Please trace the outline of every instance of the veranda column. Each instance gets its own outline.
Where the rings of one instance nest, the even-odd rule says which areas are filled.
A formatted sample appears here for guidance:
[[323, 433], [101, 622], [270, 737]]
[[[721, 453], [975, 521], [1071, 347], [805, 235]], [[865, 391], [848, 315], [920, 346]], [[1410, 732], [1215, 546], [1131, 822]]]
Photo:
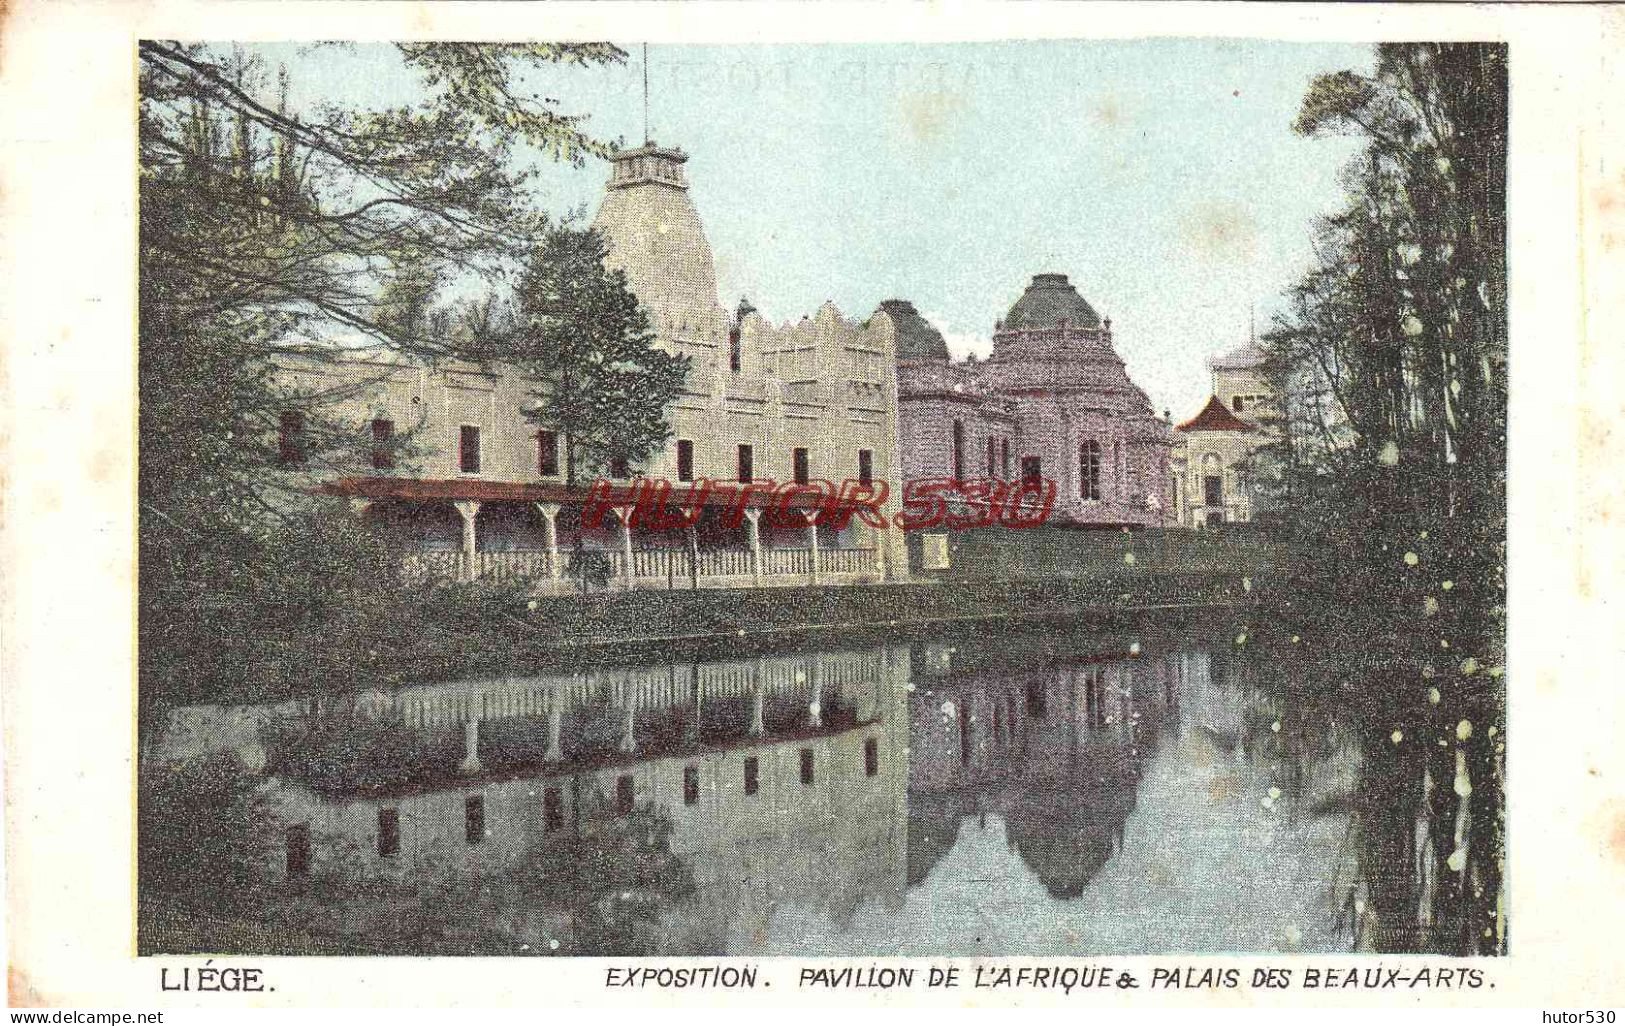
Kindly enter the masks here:
[[545, 542], [548, 556], [549, 576], [555, 582], [561, 579], [562, 569], [560, 562], [557, 541], [557, 529], [556, 520], [562, 507], [556, 503], [538, 503], [534, 504], [545, 520]]
[[807, 528], [808, 542], [810, 549], [810, 560], [811, 580], [813, 584], [817, 584], [819, 580], [820, 564], [820, 556], [817, 533], [816, 513], [808, 513], [807, 518]]
[[621, 528], [622, 551], [624, 562], [624, 568], [623, 577], [625, 585], [629, 590], [634, 587], [635, 575], [635, 568], [633, 562], [633, 553], [631, 527], [631, 519], [634, 511], [634, 507], [614, 507], [615, 512]]
[[748, 510], [743, 510], [746, 526], [748, 543], [750, 548], [751, 572], [754, 585], [759, 586], [761, 582], [761, 563], [762, 549], [759, 524], [761, 510]]
[[476, 521], [481, 505], [478, 501], [466, 500], [457, 500], [454, 505], [462, 519], [462, 546], [463, 568], [462, 579], [471, 580], [478, 576], [477, 553], [477, 530]]

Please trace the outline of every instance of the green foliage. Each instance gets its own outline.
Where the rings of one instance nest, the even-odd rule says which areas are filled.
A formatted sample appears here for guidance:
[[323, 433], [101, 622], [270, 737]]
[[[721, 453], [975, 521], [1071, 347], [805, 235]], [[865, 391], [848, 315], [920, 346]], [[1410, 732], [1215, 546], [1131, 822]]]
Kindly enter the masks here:
[[[1427, 537], [1433, 594], [1472, 645], [1496, 645], [1504, 593], [1506, 377], [1505, 232], [1506, 90], [1505, 47], [1476, 44], [1384, 44], [1371, 78], [1344, 71], [1315, 80], [1296, 126], [1306, 133], [1352, 132], [1367, 140], [1366, 150], [1348, 172], [1349, 204], [1318, 227], [1319, 264], [1289, 293], [1289, 311], [1265, 338], [1280, 401], [1278, 442], [1261, 451], [1253, 477], [1275, 489], [1269, 503], [1278, 527], [1348, 565], [1331, 590], [1356, 599], [1359, 607], [1409, 630], [1423, 601], [1397, 560], [1413, 540]], [[1446, 578], [1454, 583], [1448, 596], [1437, 589]]]
[[259, 864], [264, 805], [255, 791], [255, 781], [233, 757], [219, 755], [183, 764], [144, 766], [139, 784], [138, 823], [138, 878], [142, 895], [164, 893], [181, 897], [185, 903], [221, 910], [248, 910], [252, 904], [249, 896], [262, 874]]
[[1348, 172], [1349, 205], [1317, 228], [1318, 265], [1288, 295], [1290, 311], [1266, 337], [1283, 407], [1281, 444], [1269, 452], [1266, 479], [1280, 483], [1279, 504], [1296, 524], [1346, 524], [1351, 516], [1504, 520], [1506, 395], [1505, 213], [1506, 93], [1505, 47], [1473, 44], [1384, 44], [1371, 79], [1345, 71], [1315, 80], [1296, 126], [1304, 133], [1354, 132], [1367, 140], [1366, 152]]
[[565, 575], [570, 579], [577, 582], [583, 592], [591, 588], [602, 589], [607, 587], [612, 571], [612, 565], [607, 553], [581, 548], [578, 537], [576, 547], [570, 554]]

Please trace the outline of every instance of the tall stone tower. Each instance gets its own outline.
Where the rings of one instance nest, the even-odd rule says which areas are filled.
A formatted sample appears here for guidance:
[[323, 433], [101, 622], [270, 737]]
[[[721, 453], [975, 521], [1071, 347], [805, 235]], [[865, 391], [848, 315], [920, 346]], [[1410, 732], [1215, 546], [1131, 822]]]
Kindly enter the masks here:
[[714, 338], [724, 329], [724, 314], [719, 305], [713, 257], [701, 220], [690, 199], [684, 165], [689, 157], [680, 150], [651, 144], [613, 154], [611, 178], [592, 226], [607, 240], [607, 266], [624, 270], [634, 293], [651, 314], [657, 335], [667, 343]]

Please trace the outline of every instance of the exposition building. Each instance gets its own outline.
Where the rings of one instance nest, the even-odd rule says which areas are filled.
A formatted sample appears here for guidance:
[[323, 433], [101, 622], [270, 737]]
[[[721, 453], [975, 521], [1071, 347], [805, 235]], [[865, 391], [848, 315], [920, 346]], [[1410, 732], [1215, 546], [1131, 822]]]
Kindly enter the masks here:
[[1172, 440], [1166, 423], [1155, 415], [1146, 394], [1131, 380], [1113, 346], [1110, 318], [1101, 318], [1063, 274], [1037, 274], [994, 331], [992, 354], [985, 360], [952, 361], [942, 335], [906, 301], [889, 300], [881, 306], [896, 327], [900, 429], [905, 478], [997, 479], [1007, 481], [1053, 480], [1056, 490], [1053, 521], [1100, 527], [1144, 527], [1168, 524], [1174, 501], [1169, 459]]
[[1201, 529], [1251, 521], [1256, 513], [1256, 496], [1250, 477], [1252, 454], [1272, 440], [1272, 423], [1275, 413], [1272, 389], [1263, 369], [1266, 355], [1253, 340], [1209, 360], [1213, 393], [1198, 414], [1177, 426], [1173, 457], [1176, 525]]
[[[897, 528], [875, 528], [854, 517], [844, 528], [779, 522], [763, 514], [771, 496], [752, 494], [742, 519], [728, 516], [728, 494], [709, 494], [702, 518], [692, 530], [644, 530], [631, 515], [632, 486], [640, 476], [673, 482], [672, 506], [688, 503], [693, 482], [893, 481], [897, 464], [895, 330], [888, 316], [848, 320], [831, 303], [791, 324], [772, 324], [744, 303], [731, 313], [719, 303], [712, 252], [689, 192], [684, 152], [651, 144], [612, 155], [612, 171], [593, 224], [608, 244], [608, 266], [624, 270], [663, 348], [692, 358], [686, 384], [666, 413], [673, 432], [666, 446], [643, 463], [610, 467], [620, 505], [597, 527], [582, 524], [583, 492], [566, 488], [560, 435], [524, 417], [530, 386], [519, 374], [504, 366], [455, 363], [426, 366], [392, 357], [354, 356], [337, 369], [326, 364], [283, 368], [291, 383], [315, 390], [350, 391], [334, 409], [335, 419], [354, 421], [381, 443], [410, 431], [416, 454], [407, 467], [377, 453], [368, 472], [325, 481], [325, 489], [351, 497], [415, 541], [427, 570], [461, 578], [531, 579], [541, 591], [570, 588], [570, 554], [578, 549], [603, 553], [613, 587], [753, 586], [874, 582], [907, 576], [906, 551]], [[297, 454], [299, 421], [284, 421], [282, 451]], [[894, 489], [887, 516], [898, 508]]]

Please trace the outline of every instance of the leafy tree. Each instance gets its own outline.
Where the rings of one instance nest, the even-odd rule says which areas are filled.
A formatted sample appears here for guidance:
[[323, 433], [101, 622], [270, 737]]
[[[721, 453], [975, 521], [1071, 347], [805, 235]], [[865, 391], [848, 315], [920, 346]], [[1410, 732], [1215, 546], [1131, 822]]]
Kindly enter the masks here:
[[266, 820], [265, 801], [255, 790], [253, 779], [232, 755], [214, 755], [178, 764], [145, 765], [141, 768], [137, 870], [142, 894], [138, 938], [143, 953], [151, 953], [166, 930], [159, 908], [170, 917], [192, 917], [199, 908], [217, 914], [250, 912], [267, 847], [261, 824]]
[[618, 458], [632, 465], [647, 458], [671, 436], [666, 410], [684, 384], [690, 359], [658, 347], [648, 315], [629, 288], [624, 272], [605, 268], [606, 245], [596, 231], [557, 226], [548, 232], [517, 285], [513, 328], [501, 338], [502, 357], [518, 366], [535, 382], [526, 416], [538, 425], [560, 432], [567, 484], [573, 488], [580, 474], [601, 471]]
[[1504, 518], [1506, 383], [1505, 168], [1506, 146], [1506, 73], [1504, 48], [1471, 44], [1389, 44], [1380, 47], [1374, 76], [1344, 71], [1314, 81], [1295, 126], [1303, 134], [1353, 133], [1367, 139], [1366, 151], [1346, 175], [1351, 203], [1316, 229], [1319, 264], [1288, 295], [1290, 311], [1267, 336], [1286, 409], [1283, 443], [1273, 454], [1298, 502], [1427, 518], [1478, 520]]

